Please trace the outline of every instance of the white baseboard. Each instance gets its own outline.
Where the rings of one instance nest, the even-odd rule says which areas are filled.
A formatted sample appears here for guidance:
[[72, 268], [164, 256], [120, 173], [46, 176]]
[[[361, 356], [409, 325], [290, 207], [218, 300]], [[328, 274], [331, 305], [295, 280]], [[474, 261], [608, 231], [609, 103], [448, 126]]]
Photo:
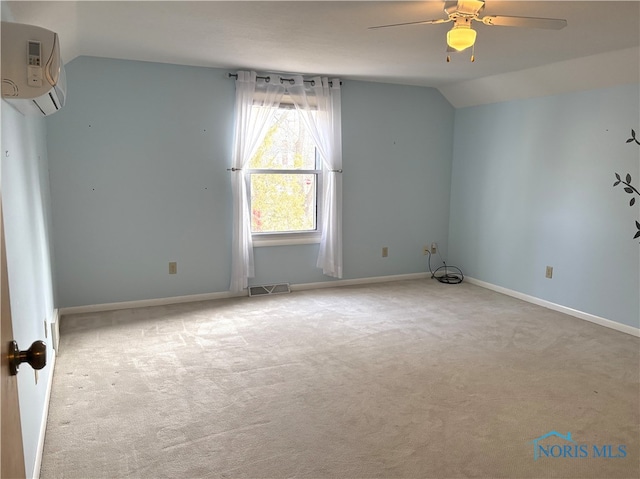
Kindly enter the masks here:
[[[158, 306], [248, 296], [247, 290], [237, 293], [233, 293], [229, 291], [172, 297], [145, 300], [109, 303], [83, 306], [60, 308], [58, 312], [58, 317], [71, 314], [78, 314], [154, 306]], [[479, 280], [465, 275], [465, 281], [522, 300], [612, 329], [640, 338], [640, 329], [557, 304], [532, 296]], [[291, 291], [298, 291], [386, 282], [421, 279], [429, 278], [429, 272], [417, 273], [349, 279], [321, 281], [322, 282], [291, 284]]]
[[[229, 291], [172, 297], [132, 301], [81, 306], [61, 308], [59, 310], [59, 316], [74, 314], [80, 314], [155, 306], [160, 306], [183, 303], [248, 296], [247, 290], [237, 293], [233, 293]], [[296, 291], [364, 284], [428, 278], [429, 273], [414, 273], [407, 274], [340, 280], [332, 280], [321, 282], [293, 284], [290, 285], [292, 291]]]
[[292, 291], [298, 291], [316, 289], [368, 284], [397, 281], [421, 279], [425, 279], [429, 277], [429, 273], [418, 273], [395, 275], [362, 278], [341, 280], [336, 280], [320, 282], [308, 283], [293, 284], [290, 286]]
[[61, 308], [60, 309], [60, 316], [74, 314], [79, 314], [136, 308], [156, 306], [161, 306], [174, 304], [222, 299], [246, 296], [249, 294], [245, 290], [239, 293], [225, 292], [219, 292], [180, 296], [144, 300], [140, 300], [121, 302]]
[[52, 349], [51, 357], [47, 365], [50, 369], [48, 377], [48, 382], [46, 388], [46, 395], [45, 397], [43, 414], [40, 429], [38, 441], [37, 451], [35, 459], [34, 468], [32, 475], [26, 477], [31, 477], [34, 479], [39, 479], [43, 455], [45, 437], [48, 419], [48, 414], [53, 381], [56, 358], [56, 352]]
[[465, 281], [512, 297], [556, 311], [581, 319], [612, 329], [634, 336], [640, 337], [640, 329], [614, 321], [610, 320], [577, 310], [522, 293], [466, 276]]
[[60, 336], [59, 328], [60, 322], [60, 313], [58, 309], [54, 310], [53, 318], [50, 324], [50, 329], [52, 345], [54, 350], [59, 353], [60, 344], [59, 346]]

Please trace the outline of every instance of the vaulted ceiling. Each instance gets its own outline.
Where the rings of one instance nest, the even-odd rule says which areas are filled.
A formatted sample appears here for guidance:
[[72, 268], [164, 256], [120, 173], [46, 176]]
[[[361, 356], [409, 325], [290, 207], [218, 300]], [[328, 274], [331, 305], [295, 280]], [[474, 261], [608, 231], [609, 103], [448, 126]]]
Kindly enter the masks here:
[[451, 62], [446, 62], [446, 34], [452, 24], [418, 25], [372, 30], [366, 27], [384, 24], [446, 18], [443, 1], [288, 1], [284, 2], [262, 1], [21, 1], [3, 2], [3, 19], [42, 26], [59, 33], [63, 56], [66, 62], [83, 55], [221, 68], [320, 74], [359, 80], [389, 82], [438, 88], [455, 107], [639, 81], [640, 1], [513, 1], [487, 0], [483, 15], [508, 15], [567, 19], [569, 26], [560, 30], [551, 30], [475, 25], [478, 35], [475, 48], [475, 62], [470, 62], [470, 51], [452, 54]]

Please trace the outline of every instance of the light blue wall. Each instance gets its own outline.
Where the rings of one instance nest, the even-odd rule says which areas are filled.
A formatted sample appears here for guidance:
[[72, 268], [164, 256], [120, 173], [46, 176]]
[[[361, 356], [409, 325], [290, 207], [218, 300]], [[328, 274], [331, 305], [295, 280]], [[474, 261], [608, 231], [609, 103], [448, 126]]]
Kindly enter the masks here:
[[[343, 156], [346, 167], [344, 175], [344, 191], [345, 267], [350, 277], [362, 277], [419, 272], [426, 270], [426, 258], [423, 254], [423, 246], [437, 241], [445, 255], [448, 241], [449, 201], [451, 170], [453, 119], [454, 110], [439, 92], [433, 89], [386, 84], [345, 82], [343, 97]], [[381, 246], [389, 246], [389, 258], [381, 258]]]
[[[639, 309], [638, 246], [632, 238], [638, 213], [620, 188], [612, 188], [614, 170], [638, 176], [638, 149], [626, 142], [632, 128], [639, 130], [637, 85], [454, 110], [436, 90], [398, 85], [343, 81], [344, 270], [346, 279], [420, 272], [426, 269], [422, 246], [436, 240], [448, 262], [461, 267], [469, 276], [611, 320], [638, 326]], [[231, 150], [234, 86], [222, 70], [82, 57], [67, 65], [70, 96], [65, 109], [47, 120], [57, 280], [60, 307], [226, 291], [229, 286], [231, 198], [227, 169]], [[256, 284], [277, 282], [306, 283], [330, 280], [316, 268], [317, 245], [256, 248]], [[178, 261], [178, 275], [168, 275], [168, 261]], [[543, 278], [546, 265], [554, 266], [554, 279]], [[381, 247], [389, 247], [389, 258], [381, 258]]]
[[[619, 187], [613, 188], [614, 172], [631, 174], [635, 187], [639, 185], [640, 147], [626, 141], [631, 135], [631, 129], [640, 130], [639, 86], [634, 85], [460, 109], [455, 112], [454, 154], [451, 193], [451, 212], [449, 254], [451, 263], [460, 265], [468, 276], [611, 320], [636, 327], [640, 326], [640, 306], [639, 251], [638, 240], [632, 239], [636, 231], [635, 221], [640, 219], [639, 206], [629, 207], [630, 196]], [[553, 279], [545, 279], [546, 265], [553, 266]]]
[[[218, 70], [80, 57], [66, 66], [69, 97], [64, 109], [47, 119], [53, 213], [54, 242], [60, 307], [174, 296], [228, 290], [230, 268], [230, 186], [226, 170], [231, 145], [234, 86]], [[178, 275], [168, 275], [168, 261], [178, 261]]]
[[[60, 307], [227, 291], [229, 285], [231, 233], [231, 194], [228, 173], [232, 138], [234, 83], [224, 77], [225, 70], [81, 57], [67, 65], [69, 101], [63, 110], [47, 119], [57, 279]], [[454, 108], [434, 89], [345, 81], [342, 94], [343, 108], [344, 265], [345, 279], [419, 272], [426, 269], [422, 246], [436, 240], [446, 249], [448, 229]], [[278, 282], [305, 283], [329, 280], [315, 267], [318, 245], [256, 248], [256, 277], [251, 284]], [[178, 261], [178, 275], [168, 275], [168, 261]], [[389, 247], [389, 258], [381, 258], [381, 247]]]
[[[54, 313], [54, 292], [52, 280], [52, 259], [50, 253], [50, 205], [45, 123], [44, 119], [26, 118], [3, 101], [1, 107], [2, 143], [1, 148], [2, 194], [12, 318], [14, 337], [22, 349], [27, 349], [34, 340], [44, 340], [47, 344], [47, 354], [50, 359], [53, 355], [50, 326]], [[50, 364], [39, 372], [39, 380], [36, 385], [33, 371], [29, 365], [22, 365], [17, 377], [25, 459], [27, 477], [33, 477], [35, 470], [40, 433], [46, 405], [45, 401], [51, 368]]]

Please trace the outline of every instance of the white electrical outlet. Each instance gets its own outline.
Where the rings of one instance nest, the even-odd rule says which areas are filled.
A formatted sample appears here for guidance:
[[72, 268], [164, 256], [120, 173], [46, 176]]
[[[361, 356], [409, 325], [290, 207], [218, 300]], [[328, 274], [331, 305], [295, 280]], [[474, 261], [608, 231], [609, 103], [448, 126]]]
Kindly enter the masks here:
[[553, 267], [551, 266], [547, 266], [546, 269], [545, 277], [549, 279], [551, 279], [553, 275]]
[[437, 253], [437, 244], [436, 242], [432, 242], [431, 247], [431, 253], [433, 254]]

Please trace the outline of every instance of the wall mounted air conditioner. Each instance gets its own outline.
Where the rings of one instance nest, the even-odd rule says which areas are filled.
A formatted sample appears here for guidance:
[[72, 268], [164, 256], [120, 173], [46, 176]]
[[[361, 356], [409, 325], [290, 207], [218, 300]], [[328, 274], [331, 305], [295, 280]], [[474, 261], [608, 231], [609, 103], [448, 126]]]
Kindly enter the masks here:
[[45, 116], [56, 112], [64, 105], [66, 96], [66, 79], [63, 65], [60, 55], [59, 39], [57, 34], [41, 27], [7, 22], [1, 22], [1, 53], [2, 97], [23, 114]]

